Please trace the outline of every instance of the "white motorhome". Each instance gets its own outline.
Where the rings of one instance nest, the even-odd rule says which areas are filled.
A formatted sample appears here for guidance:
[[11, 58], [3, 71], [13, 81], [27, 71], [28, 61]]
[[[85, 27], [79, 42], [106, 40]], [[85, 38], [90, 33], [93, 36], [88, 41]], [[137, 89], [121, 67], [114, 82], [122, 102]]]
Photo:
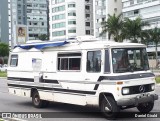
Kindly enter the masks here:
[[51, 101], [80, 105], [84, 106], [88, 105], [99, 106], [101, 110], [107, 118], [115, 117], [120, 110], [133, 107], [137, 107], [140, 112], [144, 112], [148, 113], [153, 109], [154, 105], [154, 101], [158, 99], [158, 95], [155, 94], [155, 76], [149, 69], [148, 59], [147, 55], [146, 48], [143, 44], [133, 43], [120, 43], [105, 41], [97, 41], [97, 39], [90, 37], [80, 37], [74, 40], [54, 42], [50, 41], [46, 42], [30, 43], [16, 46], [10, 54], [8, 68], [8, 83], [9, 93], [20, 96], [28, 97], [32, 97], [32, 102], [35, 107], [43, 107], [47, 106], [48, 102]]

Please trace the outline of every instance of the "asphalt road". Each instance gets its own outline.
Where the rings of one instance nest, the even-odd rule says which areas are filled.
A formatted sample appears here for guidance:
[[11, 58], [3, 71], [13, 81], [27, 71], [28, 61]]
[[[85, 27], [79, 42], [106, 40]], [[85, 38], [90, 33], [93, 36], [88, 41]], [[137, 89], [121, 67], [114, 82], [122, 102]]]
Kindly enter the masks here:
[[[1, 113], [6, 112], [20, 112], [18, 113], [26, 112], [36, 112], [34, 113], [43, 112], [53, 112], [52, 114], [50, 113], [47, 115], [51, 114], [51, 115], [56, 118], [35, 119], [26, 119], [24, 120], [31, 121], [106, 121], [106, 119], [99, 113], [94, 113], [99, 111], [100, 110], [94, 107], [87, 107], [72, 105], [68, 104], [56, 103], [51, 103], [48, 108], [38, 109], [33, 107], [31, 102], [31, 98], [28, 98], [20, 97], [8, 94], [6, 79], [0, 79], [0, 111]], [[131, 120], [142, 121], [148, 121], [152, 120], [155, 121], [159, 121], [160, 119], [160, 118], [128, 118], [126, 119], [116, 119], [119, 120], [128, 120], [133, 121]], [[160, 99], [159, 100], [155, 102], [155, 104], [154, 108], [152, 112], [159, 112], [160, 114]], [[136, 108], [132, 108], [132, 109], [123, 110], [122, 112], [138, 112]], [[156, 91], [160, 98], [160, 86], [157, 86]], [[71, 112], [68, 114], [66, 114], [66, 112]], [[73, 113], [75, 112], [81, 112], [79, 113]], [[82, 113], [85, 112], [87, 113]]]

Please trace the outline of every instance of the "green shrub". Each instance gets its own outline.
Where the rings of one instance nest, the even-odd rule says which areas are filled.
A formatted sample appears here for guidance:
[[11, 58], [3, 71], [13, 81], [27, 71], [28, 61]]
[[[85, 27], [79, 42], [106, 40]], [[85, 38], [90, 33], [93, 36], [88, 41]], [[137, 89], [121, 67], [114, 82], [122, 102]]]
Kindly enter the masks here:
[[160, 76], [157, 76], [156, 79], [156, 83], [160, 83]]

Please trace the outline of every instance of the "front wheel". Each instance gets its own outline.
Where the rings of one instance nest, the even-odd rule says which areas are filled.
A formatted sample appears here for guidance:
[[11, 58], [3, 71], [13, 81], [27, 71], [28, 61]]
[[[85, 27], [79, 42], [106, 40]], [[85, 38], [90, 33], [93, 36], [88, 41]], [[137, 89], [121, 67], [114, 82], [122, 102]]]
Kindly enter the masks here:
[[114, 99], [113, 97], [107, 96], [104, 95], [104, 97], [101, 101], [101, 103], [100, 107], [102, 112], [107, 119], [114, 119], [117, 115], [120, 110], [118, 106], [117, 105], [117, 104]]
[[34, 91], [32, 97], [32, 105], [33, 103], [34, 107], [39, 108], [47, 107], [49, 103], [48, 101], [42, 100], [40, 98], [38, 91]]
[[137, 109], [142, 113], [148, 113], [152, 110], [154, 106], [154, 102], [148, 102], [146, 103], [142, 103], [137, 106]]

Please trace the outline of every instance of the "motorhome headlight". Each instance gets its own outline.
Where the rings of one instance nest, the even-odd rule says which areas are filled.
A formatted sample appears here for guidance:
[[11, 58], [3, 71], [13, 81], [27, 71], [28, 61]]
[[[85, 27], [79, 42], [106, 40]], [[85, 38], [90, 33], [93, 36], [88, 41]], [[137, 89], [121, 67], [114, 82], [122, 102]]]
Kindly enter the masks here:
[[122, 91], [123, 96], [124, 95], [129, 94], [130, 90], [129, 92], [129, 88], [123, 88]]
[[154, 91], [155, 89], [155, 84], [152, 84], [151, 86], [151, 90]]

